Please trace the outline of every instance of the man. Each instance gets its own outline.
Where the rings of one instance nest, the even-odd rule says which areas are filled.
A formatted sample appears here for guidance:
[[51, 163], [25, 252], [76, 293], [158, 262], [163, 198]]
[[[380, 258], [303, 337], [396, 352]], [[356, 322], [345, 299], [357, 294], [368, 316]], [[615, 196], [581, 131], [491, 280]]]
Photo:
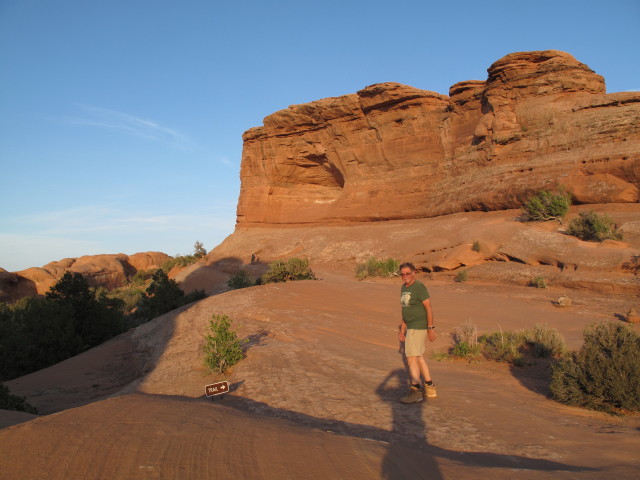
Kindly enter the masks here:
[[[401, 399], [401, 403], [414, 403], [421, 402], [425, 398], [433, 398], [437, 396], [435, 387], [432, 380], [428, 366], [423, 357], [427, 337], [432, 343], [436, 338], [435, 327], [433, 323], [433, 317], [429, 295], [426, 286], [415, 278], [416, 272], [415, 266], [410, 263], [403, 263], [400, 267], [400, 272], [403, 283], [401, 290], [402, 322], [399, 329], [399, 340], [405, 344], [405, 354], [407, 361], [410, 379], [410, 389], [409, 394]], [[424, 388], [421, 386], [424, 379]]]

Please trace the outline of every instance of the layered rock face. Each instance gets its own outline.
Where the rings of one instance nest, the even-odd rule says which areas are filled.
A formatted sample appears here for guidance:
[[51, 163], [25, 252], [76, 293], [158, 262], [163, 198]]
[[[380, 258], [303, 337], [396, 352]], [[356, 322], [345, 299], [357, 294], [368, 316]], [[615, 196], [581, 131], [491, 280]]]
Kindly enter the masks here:
[[242, 186], [237, 210], [238, 226], [321, 224], [424, 218], [465, 211], [519, 208], [530, 193], [563, 185], [579, 203], [638, 202], [640, 182], [640, 92], [606, 94], [604, 79], [565, 52], [553, 51], [511, 53], [489, 67], [487, 81], [465, 81], [452, 85], [449, 96], [394, 83], [375, 84], [353, 94], [290, 107], [266, 117], [263, 126], [245, 131], [241, 175]]
[[0, 301], [14, 301], [23, 297], [46, 293], [68, 271], [74, 273], [81, 273], [91, 286], [103, 286], [111, 289], [124, 285], [138, 271], [154, 269], [158, 268], [171, 257], [161, 252], [145, 252], [128, 256], [123, 254], [107, 255], [93, 255], [76, 258], [69, 258], [49, 263], [41, 268], [35, 267], [13, 273], [0, 269]]

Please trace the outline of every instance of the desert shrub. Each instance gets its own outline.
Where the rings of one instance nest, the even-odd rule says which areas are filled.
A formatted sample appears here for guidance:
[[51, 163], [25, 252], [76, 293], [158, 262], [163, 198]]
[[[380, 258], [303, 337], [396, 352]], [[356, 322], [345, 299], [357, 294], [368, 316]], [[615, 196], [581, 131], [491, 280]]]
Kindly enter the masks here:
[[207, 253], [207, 252], [202, 243], [198, 241], [196, 241], [194, 245], [194, 254], [193, 256], [197, 259], [204, 257]]
[[35, 414], [37, 414], [37, 409], [31, 405], [27, 403], [24, 397], [22, 397], [10, 394], [8, 387], [0, 384], [0, 409], [7, 410], [20, 411]]
[[252, 279], [247, 271], [243, 270], [239, 270], [239, 271], [233, 274], [227, 282], [228, 289], [238, 289], [250, 287], [255, 285], [255, 283]]
[[132, 284], [129, 286], [117, 288], [110, 291], [103, 289], [96, 289], [99, 293], [109, 298], [116, 299], [122, 302], [122, 309], [126, 316], [134, 312], [144, 295], [145, 290], [141, 286], [137, 286], [137, 284]]
[[478, 342], [477, 326], [469, 321], [464, 324], [457, 327], [454, 331], [453, 338], [454, 344], [449, 353], [453, 357], [463, 358], [469, 361], [469, 362], [476, 361], [481, 357], [481, 348]]
[[399, 263], [397, 260], [390, 258], [383, 260], [377, 259], [374, 257], [370, 257], [366, 262], [356, 265], [355, 271], [356, 277], [360, 280], [369, 277], [377, 276], [382, 277], [392, 277], [398, 275]]
[[152, 277], [156, 270], [139, 270], [133, 275], [129, 281], [129, 286], [135, 286], [139, 287], [145, 285]]
[[548, 288], [545, 278], [542, 276], [537, 276], [530, 280], [529, 285], [536, 288]]
[[501, 331], [494, 333], [480, 336], [478, 340], [482, 347], [483, 357], [500, 362], [506, 362], [521, 366], [523, 362], [523, 349], [525, 345], [525, 338], [522, 332]]
[[592, 325], [584, 330], [584, 343], [580, 350], [564, 357], [553, 366], [550, 387], [553, 397], [562, 403], [611, 412], [621, 410], [640, 411], [640, 336], [626, 324], [609, 322]]
[[166, 261], [161, 265], [161, 270], [168, 274], [175, 266], [185, 267], [194, 263], [199, 259], [194, 255], [178, 255]]
[[296, 280], [315, 279], [315, 275], [309, 267], [309, 262], [305, 259], [300, 259], [294, 257], [286, 261], [278, 260], [269, 264], [268, 269], [261, 277], [261, 284], [284, 282]]
[[455, 282], [457, 282], [461, 283], [466, 282], [468, 278], [468, 274], [466, 270], [460, 270], [456, 275], [454, 279]]
[[564, 217], [567, 213], [571, 204], [572, 200], [571, 194], [561, 189], [557, 192], [543, 191], [539, 192], [528, 200], [524, 206], [524, 211], [526, 218], [530, 221], [539, 221], [558, 220]]
[[229, 368], [236, 364], [242, 359], [244, 354], [242, 344], [246, 343], [239, 339], [235, 331], [231, 329], [231, 322], [227, 315], [214, 315], [209, 322], [208, 332], [205, 336], [205, 342], [203, 348], [205, 356], [204, 363], [210, 372], [224, 373]]
[[537, 324], [533, 330], [525, 330], [524, 335], [525, 341], [533, 347], [533, 353], [535, 357], [540, 357], [559, 356], [565, 351], [565, 343], [564, 339], [557, 329], [552, 328], [545, 324]]
[[464, 358], [470, 361], [470, 362], [478, 359], [481, 354], [481, 350], [479, 344], [473, 345], [469, 344], [468, 342], [464, 341], [457, 343], [451, 348], [450, 355], [456, 357], [460, 358]]
[[601, 215], [593, 211], [580, 212], [579, 216], [571, 221], [568, 228], [567, 233], [582, 240], [589, 241], [594, 241], [601, 242], [606, 239], [621, 240], [623, 236], [622, 231], [616, 226], [611, 218], [604, 214]]
[[475, 241], [472, 245], [472, 250], [476, 252], [480, 252], [481, 249], [479, 241]]
[[142, 297], [135, 312], [135, 317], [149, 320], [182, 306], [205, 297], [205, 292], [198, 290], [187, 295], [180, 288], [175, 280], [169, 278], [164, 270], [158, 269], [153, 275], [151, 283]]

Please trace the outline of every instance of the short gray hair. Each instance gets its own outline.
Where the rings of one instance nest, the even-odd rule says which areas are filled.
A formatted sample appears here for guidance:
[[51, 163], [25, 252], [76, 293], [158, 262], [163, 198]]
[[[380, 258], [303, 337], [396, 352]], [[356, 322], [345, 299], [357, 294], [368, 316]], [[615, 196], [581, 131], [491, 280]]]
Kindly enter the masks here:
[[404, 262], [406, 263], [402, 263], [399, 267], [399, 270], [401, 270], [404, 268], [410, 268], [411, 271], [414, 272], [416, 271], [416, 268], [412, 263], [408, 262]]

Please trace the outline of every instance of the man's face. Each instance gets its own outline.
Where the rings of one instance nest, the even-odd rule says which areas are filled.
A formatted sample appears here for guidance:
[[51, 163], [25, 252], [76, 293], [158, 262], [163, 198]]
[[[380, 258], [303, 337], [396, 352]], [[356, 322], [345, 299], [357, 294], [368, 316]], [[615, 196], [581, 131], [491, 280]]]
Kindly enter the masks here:
[[404, 283], [404, 284], [408, 286], [412, 284], [414, 280], [414, 272], [409, 268], [405, 267], [400, 270], [401, 277]]

